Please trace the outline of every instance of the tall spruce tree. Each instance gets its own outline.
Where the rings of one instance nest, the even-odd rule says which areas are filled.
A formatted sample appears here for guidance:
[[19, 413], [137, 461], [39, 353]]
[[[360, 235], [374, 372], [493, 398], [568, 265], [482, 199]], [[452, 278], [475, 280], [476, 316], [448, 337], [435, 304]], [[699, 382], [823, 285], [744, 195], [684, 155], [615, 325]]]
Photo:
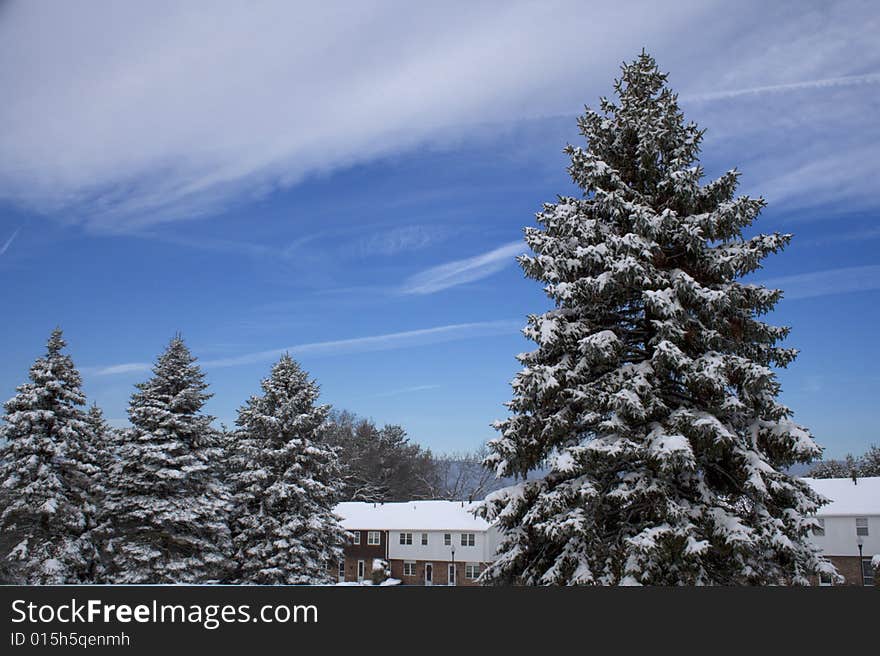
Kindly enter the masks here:
[[601, 112], [589, 110], [577, 121], [587, 147], [568, 147], [570, 177], [583, 191], [583, 197], [560, 197], [537, 214], [538, 228], [525, 228], [525, 240], [535, 254], [518, 259], [527, 276], [542, 282], [555, 307], [541, 315], [530, 315], [524, 333], [538, 348], [518, 357], [524, 368], [515, 377], [509, 418], [496, 424], [501, 435], [490, 442], [486, 464], [502, 476], [519, 475], [546, 465], [547, 473], [489, 496], [482, 511], [497, 520], [504, 531], [498, 557], [482, 580], [534, 584], [803, 584], [811, 573], [830, 568], [809, 544], [810, 516], [823, 502], [805, 483], [785, 473], [789, 465], [809, 462], [821, 453], [808, 430], [791, 421], [792, 411], [777, 401], [780, 387], [772, 367], [789, 365], [797, 351], [779, 345], [790, 329], [761, 322], [783, 292], [737, 281], [790, 241], [790, 234], [744, 235], [765, 204], [762, 198], [734, 197], [739, 175], [735, 169], [704, 185], [698, 157], [703, 131], [685, 119], [653, 58], [643, 52], [615, 82], [616, 102], [601, 98]]
[[252, 397], [239, 409], [232, 474], [235, 508], [233, 525], [237, 579], [241, 583], [268, 584], [314, 584], [330, 581], [328, 565], [341, 557], [345, 533], [333, 511], [342, 484], [336, 451], [324, 440], [329, 406], [316, 405], [320, 389], [290, 356], [285, 355], [273, 366], [270, 376], [262, 381], [262, 395]]
[[102, 531], [106, 537], [107, 572], [111, 581], [118, 583], [203, 583], [224, 580], [231, 546], [226, 518], [229, 508], [229, 496], [219, 481], [214, 464], [220, 457], [216, 432], [211, 425], [213, 417], [200, 413], [210, 395], [201, 370], [180, 336], [175, 336], [154, 365], [152, 378], [137, 386], [137, 392], [132, 395], [128, 413], [132, 427], [120, 433], [116, 460], [110, 468], [104, 506]]
[[70, 356], [61, 352], [66, 345], [60, 329], [56, 328], [50, 336], [45, 356], [38, 358], [30, 369], [28, 382], [18, 387], [16, 395], [5, 403], [5, 423], [0, 430], [0, 437], [6, 440], [0, 460], [0, 481], [3, 506], [0, 510], [0, 549], [7, 578], [12, 581], [33, 584], [89, 583], [95, 555], [89, 532], [95, 511], [91, 496], [96, 469], [90, 461], [84, 411], [85, 397], [81, 389], [81, 378]]

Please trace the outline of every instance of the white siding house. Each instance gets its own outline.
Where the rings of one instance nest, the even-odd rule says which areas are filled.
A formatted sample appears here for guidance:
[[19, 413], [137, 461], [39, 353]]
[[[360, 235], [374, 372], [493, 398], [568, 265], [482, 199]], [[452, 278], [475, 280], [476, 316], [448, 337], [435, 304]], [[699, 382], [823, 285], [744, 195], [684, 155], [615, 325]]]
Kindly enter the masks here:
[[334, 511], [342, 518], [342, 526], [348, 530], [377, 530], [387, 534], [387, 557], [394, 578], [400, 578], [404, 583], [430, 585], [471, 585], [479, 573], [494, 557], [497, 546], [497, 530], [486, 521], [474, 515], [476, 504], [456, 501], [436, 501], [432, 500], [388, 503], [345, 502], [338, 505]]
[[831, 501], [818, 511], [816, 516], [821, 526], [813, 533], [812, 540], [834, 564], [850, 585], [874, 585], [873, 570], [870, 563], [873, 556], [880, 554], [880, 476], [856, 479], [846, 478], [822, 479], [804, 479], [814, 490]]

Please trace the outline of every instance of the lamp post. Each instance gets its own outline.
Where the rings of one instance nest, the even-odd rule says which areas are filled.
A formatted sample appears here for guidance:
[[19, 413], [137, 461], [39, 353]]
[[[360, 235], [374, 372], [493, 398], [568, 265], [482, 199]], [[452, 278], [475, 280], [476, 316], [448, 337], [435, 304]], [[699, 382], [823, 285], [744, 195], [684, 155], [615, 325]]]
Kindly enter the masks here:
[[861, 585], [864, 586], [865, 584], [865, 579], [863, 557], [863, 548], [864, 538], [860, 534], [857, 538], [857, 543], [859, 555], [858, 565], [859, 569], [859, 575], [861, 579]]
[[452, 580], [448, 583], [451, 585], [456, 585], [456, 578], [457, 576], [455, 566], [455, 548], [454, 543], [451, 546], [451, 554]]

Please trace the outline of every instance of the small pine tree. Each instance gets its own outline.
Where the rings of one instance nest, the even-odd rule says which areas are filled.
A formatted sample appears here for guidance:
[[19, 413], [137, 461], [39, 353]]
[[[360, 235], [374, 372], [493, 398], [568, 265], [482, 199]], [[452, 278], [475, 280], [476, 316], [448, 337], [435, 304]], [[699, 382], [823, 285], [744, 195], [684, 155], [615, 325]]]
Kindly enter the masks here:
[[340, 492], [341, 480], [336, 451], [324, 441], [329, 406], [315, 406], [320, 389], [290, 356], [285, 355], [273, 366], [270, 376], [262, 381], [262, 396], [252, 396], [239, 411], [236, 424], [233, 483], [235, 508], [233, 528], [238, 582], [259, 584], [315, 584], [330, 581], [327, 563], [336, 563], [341, 556], [345, 533], [332, 511]]
[[92, 523], [95, 509], [91, 498], [95, 469], [89, 461], [81, 377], [70, 356], [61, 352], [66, 345], [60, 329], [55, 329], [49, 339], [45, 356], [37, 359], [30, 369], [29, 382], [18, 387], [16, 395], [5, 404], [5, 423], [0, 431], [0, 436], [6, 440], [0, 461], [3, 507], [0, 513], [1, 546], [7, 579], [30, 584], [57, 584], [89, 582], [94, 560], [94, 551], [88, 531]]
[[181, 338], [176, 336], [154, 365], [152, 378], [137, 386], [137, 392], [132, 395], [128, 413], [132, 427], [120, 433], [116, 462], [110, 467], [103, 513], [102, 532], [106, 538], [106, 561], [110, 580], [117, 583], [203, 583], [224, 580], [231, 544], [226, 518], [229, 505], [228, 495], [217, 479], [214, 463], [221, 456], [211, 417], [200, 412], [209, 396], [202, 372]]
[[760, 198], [734, 197], [739, 173], [735, 169], [704, 185], [697, 159], [703, 132], [683, 117], [674, 94], [652, 58], [643, 52], [615, 83], [617, 102], [602, 98], [601, 113], [588, 109], [577, 123], [588, 147], [568, 147], [570, 177], [584, 192], [583, 197], [561, 197], [536, 215], [541, 228], [526, 228], [525, 240], [535, 254], [519, 260], [527, 276], [542, 282], [555, 307], [544, 314], [529, 316], [524, 333], [538, 348], [518, 357], [524, 367], [514, 380], [510, 417], [496, 425], [501, 435], [492, 441], [486, 464], [500, 475], [526, 475], [546, 462], [549, 472], [490, 496], [482, 509], [504, 529], [498, 557], [482, 580], [531, 584], [731, 584], [806, 583], [808, 575], [830, 567], [809, 544], [810, 517], [822, 502], [806, 483], [785, 473], [790, 464], [810, 461], [821, 453], [807, 430], [791, 421], [791, 411], [776, 400], [780, 387], [772, 367], [789, 365], [797, 351], [779, 346], [790, 330], [762, 323], [759, 317], [773, 308], [782, 292], [736, 280], [758, 269], [763, 258], [788, 244], [790, 234], [743, 236], [766, 203]]
[[[105, 500], [106, 492], [107, 475], [115, 460], [115, 433], [105, 420], [102, 409], [94, 402], [89, 408], [84, 419], [86, 429], [84, 434], [82, 459], [88, 467], [91, 474], [91, 485], [90, 494], [93, 502], [97, 508], [102, 507]], [[98, 525], [99, 520], [97, 511], [91, 518], [87, 531], [90, 543], [94, 550], [88, 580], [98, 583], [104, 583], [107, 575], [100, 556], [103, 551], [101, 531]]]

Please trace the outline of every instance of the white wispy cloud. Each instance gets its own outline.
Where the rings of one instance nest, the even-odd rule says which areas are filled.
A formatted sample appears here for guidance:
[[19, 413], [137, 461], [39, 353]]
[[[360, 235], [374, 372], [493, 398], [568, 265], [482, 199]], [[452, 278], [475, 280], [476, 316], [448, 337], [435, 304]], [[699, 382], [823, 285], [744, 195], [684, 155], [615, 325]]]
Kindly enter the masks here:
[[784, 290], [784, 299], [792, 300], [880, 289], [880, 265], [867, 265], [865, 266], [849, 267], [810, 272], [779, 277], [760, 281], [765, 287]]
[[410, 277], [400, 286], [401, 294], [414, 294], [421, 295], [434, 293], [452, 287], [485, 278], [501, 270], [515, 261], [515, 256], [526, 251], [526, 247], [522, 239], [503, 245], [486, 253], [472, 257], [453, 261], [426, 269]]
[[381, 398], [392, 397], [412, 393], [437, 389], [443, 386], [436, 384], [428, 384], [426, 385], [420, 385], [397, 389], [371, 395], [367, 398]]
[[[598, 5], [575, 0], [493, 3], [326, 2], [308, 5], [278, 0], [255, 5], [231, 0], [131, 3], [97, 0], [83, 4], [30, 0], [4, 3], [0, 32], [0, 82], [5, 93], [0, 112], [0, 197], [102, 230], [129, 231], [164, 222], [190, 218], [297, 183], [303, 178], [479, 133], [483, 124], [574, 113], [607, 92], [618, 65], [646, 46], [671, 73], [674, 88], [703, 90], [691, 99], [734, 99], [794, 89], [824, 91], [873, 85], [880, 66], [879, 15], [873, 2], [849, 0], [808, 7], [799, 2], [684, 0], [658, 8], [652, 0], [632, 0]], [[841, 110], [840, 103], [815, 103], [826, 116]], [[844, 147], [829, 144], [830, 154]]]
[[404, 252], [409, 252], [423, 249], [446, 237], [450, 231], [444, 227], [438, 226], [408, 225], [377, 231], [373, 234], [358, 240], [357, 245], [359, 254], [363, 256], [389, 256]]
[[3, 244], [0, 248], [0, 256], [4, 255], [10, 247], [20, 232], [20, 228], [17, 228], [11, 235]]
[[768, 85], [739, 89], [724, 90], [706, 93], [683, 94], [680, 99], [685, 102], [708, 102], [746, 96], [752, 96], [773, 93], [782, 93], [800, 90], [811, 90], [860, 85], [871, 85], [880, 83], [880, 73], [873, 73], [869, 74], [857, 75], [803, 81], [790, 83]]
[[[513, 320], [492, 321], [452, 324], [422, 329], [340, 340], [307, 343], [280, 348], [253, 352], [226, 358], [203, 360], [200, 364], [206, 368], [219, 368], [241, 366], [271, 361], [286, 353], [293, 355], [325, 356], [399, 349], [466, 339], [516, 333], [520, 330], [522, 322]], [[132, 362], [100, 367], [83, 368], [84, 372], [99, 376], [114, 375], [151, 370], [152, 364], [143, 362]]]

